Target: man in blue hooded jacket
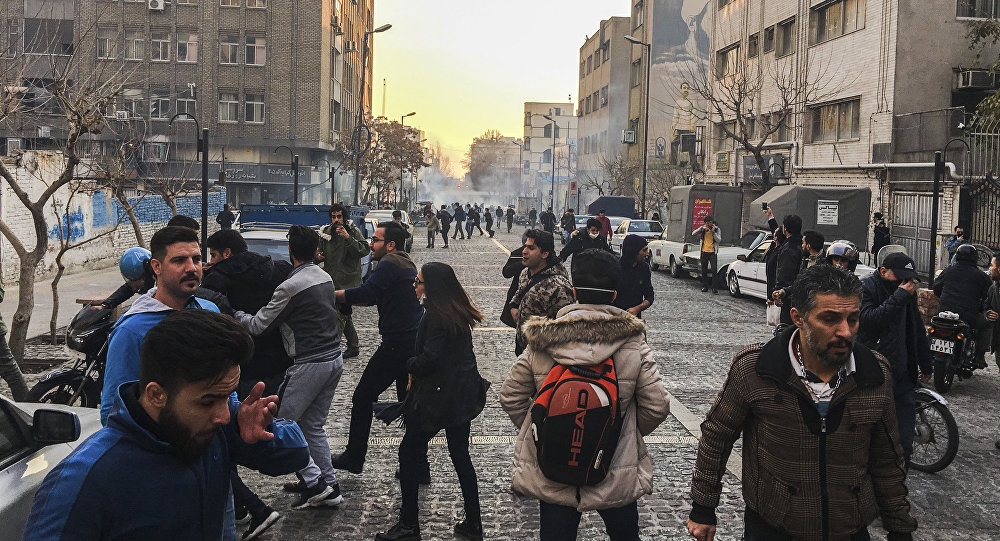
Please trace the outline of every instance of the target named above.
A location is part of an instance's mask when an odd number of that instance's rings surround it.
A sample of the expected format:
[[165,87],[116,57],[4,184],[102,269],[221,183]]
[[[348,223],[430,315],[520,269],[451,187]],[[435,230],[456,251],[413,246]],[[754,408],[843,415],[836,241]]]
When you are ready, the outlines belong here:
[[150,240],[151,256],[150,265],[156,276],[157,287],[140,296],[116,324],[110,335],[101,402],[101,422],[106,426],[114,404],[118,387],[124,382],[138,380],[140,368],[140,349],[148,331],[172,312],[189,308],[198,308],[218,312],[217,306],[213,303],[194,296],[202,280],[202,267],[201,254],[197,233],[187,227],[169,226],[156,232]]
[[67,539],[86,540],[219,540],[224,534],[231,465],[237,463],[273,476],[290,473],[303,467],[309,458],[304,436],[294,423],[274,419],[278,397],[262,397],[264,384],[259,382],[241,404],[234,396],[240,373],[239,363],[247,361],[252,351],[252,339],[233,318],[204,310],[184,310],[170,313],[147,333],[141,351],[141,378],[118,387],[114,394],[116,404],[106,427],[87,440],[47,475],[37,493],[23,534],[26,541]]

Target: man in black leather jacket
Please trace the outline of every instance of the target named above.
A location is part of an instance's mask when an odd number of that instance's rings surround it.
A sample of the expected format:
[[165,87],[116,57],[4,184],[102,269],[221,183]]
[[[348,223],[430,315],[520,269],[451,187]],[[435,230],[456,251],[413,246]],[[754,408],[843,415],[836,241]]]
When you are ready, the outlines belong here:
[[927,380],[932,370],[932,360],[926,331],[918,309],[916,299],[917,283],[913,260],[903,252],[888,255],[877,271],[862,279],[863,289],[858,340],[871,349],[883,354],[891,363],[894,382],[894,395],[901,442],[908,463],[912,448],[916,412],[915,391],[921,379]]
[[[802,265],[802,219],[796,215],[786,215],[782,221],[782,229],[786,238],[778,249],[775,255],[776,269],[774,291],[781,290],[791,285],[797,277]],[[790,303],[783,303],[781,307],[780,323],[775,331],[776,335],[789,326],[793,325],[790,313]]]
[[[939,298],[938,313],[947,311],[959,314],[960,319],[968,324],[973,332],[974,339],[979,343],[979,334],[990,325],[983,313],[983,304],[991,285],[991,279],[977,265],[978,253],[975,247],[967,243],[958,247],[955,253],[953,263],[948,267],[934,280],[933,291]],[[977,345],[976,358],[976,368],[986,368],[984,357],[986,349]]]

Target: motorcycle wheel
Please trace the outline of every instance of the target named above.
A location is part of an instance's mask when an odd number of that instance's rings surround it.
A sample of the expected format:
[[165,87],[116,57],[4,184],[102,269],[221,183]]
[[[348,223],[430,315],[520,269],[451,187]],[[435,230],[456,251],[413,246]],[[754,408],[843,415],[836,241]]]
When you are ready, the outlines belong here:
[[950,362],[946,359],[940,359],[934,361],[934,382],[935,388],[938,392],[943,394],[949,391],[953,383],[955,374],[950,367]]
[[[81,407],[95,408],[100,406],[100,390],[93,380],[79,374],[64,374],[39,383],[30,389],[25,401],[29,402],[58,404]],[[82,382],[83,388],[75,400],[70,404],[71,399]]]
[[929,397],[916,394],[917,404],[915,424],[915,434],[910,462],[910,466],[916,470],[928,473],[935,473],[941,471],[951,463],[957,454],[959,443],[959,436],[956,422],[952,414],[946,406]]

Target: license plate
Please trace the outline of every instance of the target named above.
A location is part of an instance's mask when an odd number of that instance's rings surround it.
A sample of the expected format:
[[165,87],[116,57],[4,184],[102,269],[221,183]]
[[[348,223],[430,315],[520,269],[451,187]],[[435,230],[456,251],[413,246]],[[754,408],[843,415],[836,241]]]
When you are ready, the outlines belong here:
[[930,339],[930,347],[931,351],[947,354],[953,354],[954,346],[955,343],[952,341],[940,339]]

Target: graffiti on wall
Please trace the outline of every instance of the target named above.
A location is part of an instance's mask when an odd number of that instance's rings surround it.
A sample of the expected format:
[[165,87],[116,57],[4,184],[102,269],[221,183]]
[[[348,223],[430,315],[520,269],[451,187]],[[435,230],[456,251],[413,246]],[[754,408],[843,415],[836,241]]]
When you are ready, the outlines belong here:
[[56,240],[67,237],[70,242],[75,242],[85,237],[86,231],[84,223],[84,215],[82,207],[78,206],[75,211],[64,213],[59,218],[61,223],[52,226],[49,231],[48,238]]

